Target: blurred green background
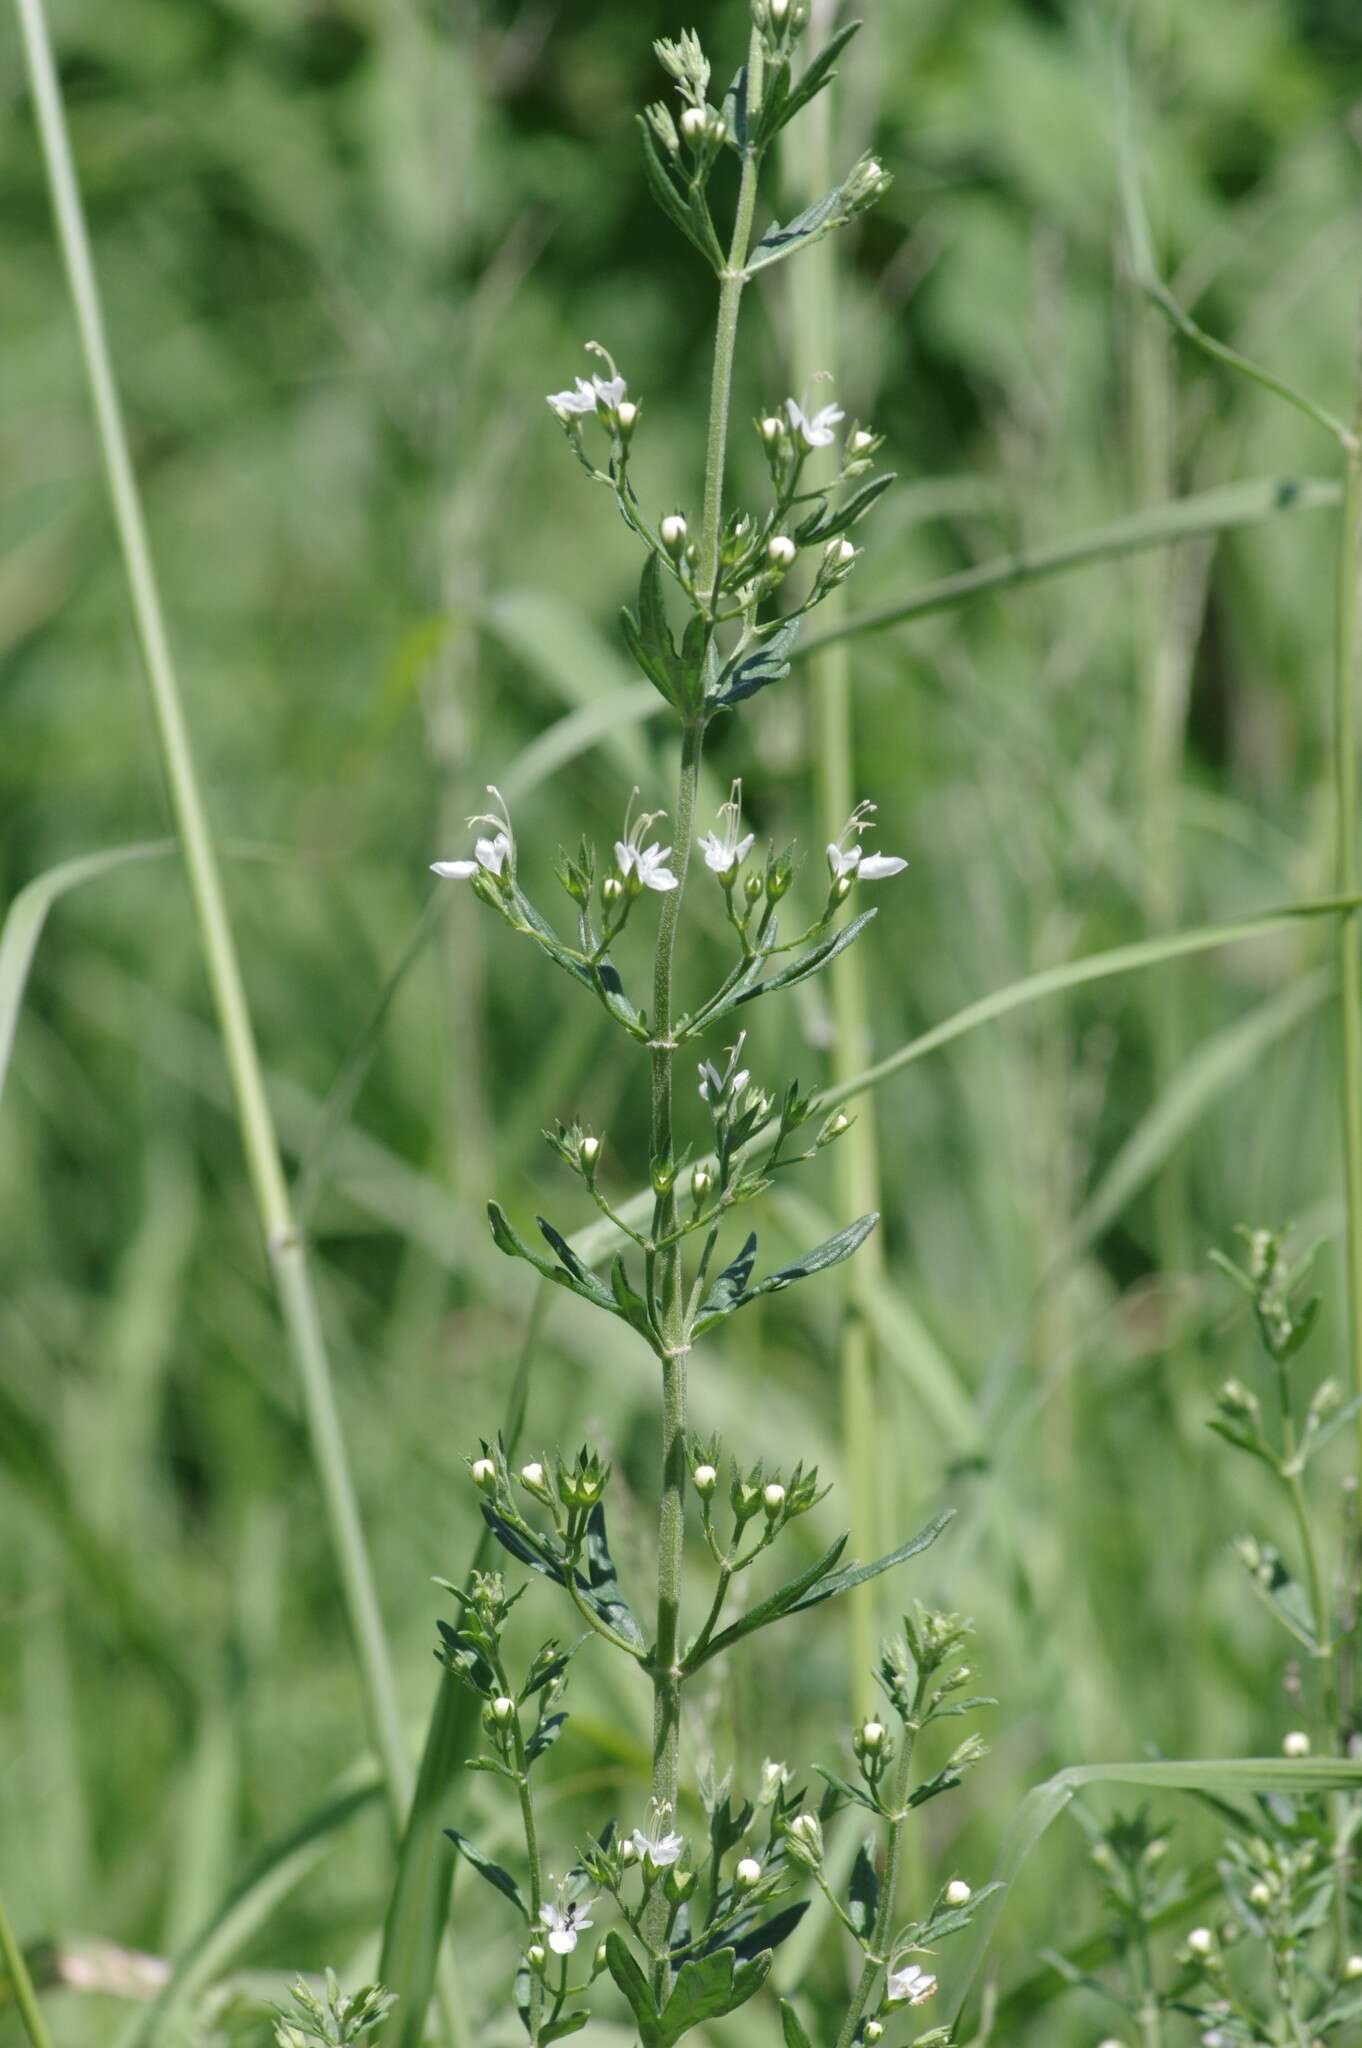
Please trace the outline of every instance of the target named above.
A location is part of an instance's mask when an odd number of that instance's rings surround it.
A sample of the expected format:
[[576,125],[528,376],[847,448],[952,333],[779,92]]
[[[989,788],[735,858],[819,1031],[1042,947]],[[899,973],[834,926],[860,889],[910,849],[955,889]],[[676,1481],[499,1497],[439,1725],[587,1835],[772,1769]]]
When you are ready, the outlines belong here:
[[[638,565],[605,495],[586,489],[543,402],[605,341],[646,408],[634,466],[653,509],[698,508],[712,287],[642,191],[632,112],[662,90],[649,39],[695,22],[724,70],[746,34],[741,4],[418,5],[418,0],[52,0],[53,29],[159,567],[263,1047],[291,1160],[311,1158],[325,1099],[427,907],[431,856],[456,852],[489,780],[511,795],[525,872],[548,891],[559,841],[614,839],[631,786],[664,805],[672,772],[660,725],[628,723],[545,782],[524,750],[555,719],[631,679],[613,621]],[[1217,1380],[1252,1365],[1251,1336],[1204,1257],[1240,1221],[1294,1219],[1330,1240],[1318,1365],[1339,1367],[1333,1008],[1302,984],[1329,948],[1314,928],[1028,1010],[904,1074],[862,1105],[882,1144],[889,1303],[875,1330],[885,1531],[904,1535],[945,1499],[961,1520],[901,1588],[975,1613],[994,1753],[963,1794],[931,1808],[918,1866],[982,1877],[1024,1789],[1066,1762],[1272,1750],[1294,1718],[1272,1622],[1249,1606],[1226,1545],[1246,1525],[1280,1538],[1204,1428]],[[94,884],[60,904],[39,947],[0,1123],[0,1886],[24,1936],[178,1952],[251,1860],[363,1758],[361,1703],[177,862],[162,859]],[[1350,0],[1197,0],[1194,6],[878,0],[837,88],[838,158],[874,147],[897,179],[886,204],[839,244],[844,402],[881,431],[899,477],[852,583],[852,608],[889,603],[968,561],[1080,531],[1146,500],[1247,476],[1329,475],[1333,448],[1302,419],[1170,348],[1121,261],[1113,50],[1131,48],[1139,151],[1161,260],[1201,320],[1344,413],[1352,405],[1362,186],[1362,24]],[[1082,952],[1328,890],[1330,513],[1307,511],[1165,558],[1106,564],[855,643],[857,755],[889,849],[911,858],[865,945],[876,1057],[990,988]],[[316,1187],[318,1277],[414,1750],[434,1688],[435,1573],[460,1574],[476,1532],[461,1456],[498,1422],[531,1288],[488,1242],[480,1203],[585,1221],[539,1134],[559,1114],[606,1127],[619,1192],[638,1180],[645,1102],[599,1022],[462,892],[446,892]],[[168,816],[10,10],[0,12],[0,895],[68,856],[164,834]],[[842,1489],[834,1285],[759,1308],[697,1364],[696,1415],[748,1459],[816,1458]],[[657,1412],[648,1362],[557,1300],[538,1351],[532,1437],[599,1435],[616,1459],[622,1567],[643,1573]],[[842,1629],[779,1631],[701,1707],[690,1753],[835,1761],[850,1713]],[[391,1853],[373,1805],[282,1893],[221,1974],[371,1967]],[[582,1660],[573,1726],[553,1758],[551,1867],[562,1868],[589,1817],[641,1808],[647,1701],[598,1660]],[[713,790],[741,773],[755,829],[817,847],[806,679],[799,671],[715,734]],[[1003,1986],[1095,1924],[1079,1833],[1057,1831],[1001,1929]],[[735,485],[758,487],[753,416],[792,388],[786,276],[749,294],[736,404]],[[499,2041],[512,1930],[489,1892],[458,1903],[476,2040]],[[750,1049],[761,1077],[824,1074],[828,1018],[819,994],[760,1016]],[[63,2043],[115,2040],[127,2006],[69,1992],[52,2005]],[[1105,2026],[1072,1996],[1004,2039],[1086,2042]],[[481,1778],[463,1796],[493,1848],[509,1821]],[[830,1984],[844,1965],[825,1930],[796,1960]],[[720,958],[712,904],[688,974]],[[836,1496],[801,1531],[809,1546],[836,1533]],[[1134,1133],[1150,1156],[1110,1179]],[[1157,1113],[1196,1100],[1185,1134]]]

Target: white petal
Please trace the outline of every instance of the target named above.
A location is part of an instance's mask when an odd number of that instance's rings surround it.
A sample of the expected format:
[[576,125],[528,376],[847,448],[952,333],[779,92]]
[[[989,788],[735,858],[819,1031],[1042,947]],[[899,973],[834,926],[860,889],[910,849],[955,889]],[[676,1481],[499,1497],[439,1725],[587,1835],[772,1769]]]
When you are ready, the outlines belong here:
[[561,1955],[570,1954],[577,1946],[578,1937],[575,1931],[566,1928],[550,1931],[547,1942],[552,1951]]
[[876,880],[890,877],[903,871],[909,865],[903,858],[872,854],[862,857],[857,867],[858,877],[863,880]]
[[745,860],[753,845],[755,838],[755,834],[749,834],[738,842],[733,851],[733,857],[736,862],[740,863]]
[[678,878],[667,869],[653,869],[644,876],[645,886],[654,891],[661,893],[667,893],[678,887]]
[[636,849],[626,842],[616,842],[614,849],[619,872],[626,877],[632,873],[638,860]]
[[478,861],[458,860],[456,861],[440,861],[431,863],[431,871],[443,878],[452,879],[466,879],[478,873]]

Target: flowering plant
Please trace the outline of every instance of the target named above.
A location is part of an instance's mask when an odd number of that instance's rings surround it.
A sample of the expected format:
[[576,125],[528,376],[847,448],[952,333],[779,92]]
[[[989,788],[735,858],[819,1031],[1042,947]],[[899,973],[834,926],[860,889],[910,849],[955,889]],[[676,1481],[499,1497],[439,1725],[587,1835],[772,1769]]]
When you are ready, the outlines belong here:
[[[876,807],[860,802],[827,852],[822,904],[785,936],[779,909],[796,884],[795,847],[756,854],[737,781],[710,830],[696,836],[697,794],[706,729],[788,675],[803,620],[852,574],[859,551],[851,535],[892,479],[872,472],[881,440],[834,404],[785,399],[756,422],[770,489],[763,509],[726,508],[724,484],[738,310],[748,282],[870,206],[889,181],[869,157],[810,209],[755,236],[759,174],[776,135],[828,83],[853,24],[798,70],[795,53],[808,11],[794,0],[755,0],[748,58],[718,106],[710,100],[711,65],[693,33],[656,45],[682,106],[651,105],[641,122],[646,173],[658,203],[713,268],[720,287],[703,502],[696,524],[680,507],[652,517],[634,477],[644,409],[606,348],[587,344],[597,366],[547,400],[586,476],[608,490],[645,554],[636,603],[621,619],[631,657],[677,716],[680,771],[672,812],[629,808],[609,858],[584,841],[555,864],[576,921],[566,938],[530,896],[505,803],[472,820],[473,853],[436,862],[595,1000],[649,1059],[651,1101],[646,1196],[618,1202],[608,1190],[603,1138],[578,1123],[557,1126],[549,1141],[607,1223],[614,1248],[604,1278],[558,1226],[540,1217],[541,1252],[494,1202],[488,1212],[497,1248],[632,1329],[660,1366],[661,1467],[655,1627],[640,1623],[611,1557],[604,1502],[611,1467],[593,1448],[513,1462],[504,1441],[484,1441],[469,1463],[488,1528],[512,1561],[558,1584],[585,1633],[572,1648],[550,1639],[513,1671],[507,1625],[523,1590],[486,1571],[457,1589],[458,1618],[441,1626],[445,1661],[480,1698],[488,1751],[474,1762],[513,1788],[523,1825],[524,1877],[519,1879],[451,1828],[456,1846],[525,1924],[515,2001],[535,2048],[584,2027],[594,1986],[608,1977],[630,2007],[643,2048],[662,2048],[754,1997],[808,1903],[787,1901],[800,1882],[819,1892],[862,1954],[838,2043],[880,2040],[891,2015],[926,2005],[938,1982],[921,1958],[969,1921],[976,1897],[960,1878],[941,1887],[923,1916],[903,1923],[897,1884],[909,1812],[956,1785],[984,1750],[970,1735],[935,1775],[913,1785],[914,1740],[931,1722],[984,1703],[967,1695],[966,1621],[915,1607],[879,1665],[887,1718],[864,1720],[853,1739],[853,1777],[826,1771],[815,1804],[782,1765],[769,1764],[750,1798],[711,1778],[699,1788],[708,1839],[699,1844],[684,1815],[679,1742],[686,1684],[758,1631],[844,1593],[927,1548],[950,1517],[944,1515],[877,1562],[843,1563],[844,1535],[776,1591],[728,1617],[736,1582],[824,1497],[816,1466],[782,1474],[733,1462],[688,1427],[687,1368],[694,1345],[748,1305],[849,1259],[878,1222],[867,1213],[791,1262],[760,1272],[756,1231],[722,1245],[734,1215],[843,1135],[851,1119],[792,1082],[774,1089],[754,1080],[738,1012],[821,971],[867,929],[874,906],[843,915],[858,886],[899,875],[906,861],[866,848]],[[653,1694],[652,1796],[641,1825],[606,1825],[558,1881],[545,1875],[534,1768],[561,1734],[570,1658],[593,1636],[636,1665]],[[719,890],[735,957],[715,988],[688,1010],[674,999],[677,938],[694,847]],[[682,1552],[691,1501],[715,1572],[712,1600],[697,1628],[682,1626]],[[843,1898],[824,1865],[824,1829],[846,1808],[868,1814],[877,1831],[859,1851]],[[651,996],[631,994],[614,956],[622,933],[658,898]],[[722,241],[711,208],[711,176],[725,154],[737,159],[740,180],[731,231]],[[702,1141],[681,1132],[676,1062],[694,1049]],[[795,2005],[783,2006],[791,2048],[808,2041]],[[836,473],[814,478],[811,465],[831,449]]]

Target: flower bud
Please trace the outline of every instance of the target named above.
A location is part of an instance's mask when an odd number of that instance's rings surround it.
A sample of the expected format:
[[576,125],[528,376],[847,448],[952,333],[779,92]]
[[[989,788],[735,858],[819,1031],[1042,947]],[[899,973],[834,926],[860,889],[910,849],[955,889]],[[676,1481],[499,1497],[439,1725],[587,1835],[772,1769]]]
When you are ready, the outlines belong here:
[[886,1747],[887,1731],[883,1723],[870,1718],[853,1735],[853,1751],[859,1759],[879,1757]]
[[675,1171],[673,1163],[665,1160],[654,1160],[650,1169],[650,1178],[653,1191],[657,1196],[662,1197],[669,1193],[674,1185]]
[[776,1517],[785,1506],[786,1491],[783,1485],[776,1483],[770,1483],[763,1489],[763,1503],[768,1517]]
[[589,1173],[595,1168],[601,1149],[601,1142],[594,1134],[582,1137],[579,1148],[579,1156],[584,1169]]
[[625,892],[623,883],[617,876],[611,875],[604,878],[601,887],[602,902],[609,908],[616,908],[624,898]]
[[1283,1755],[1288,1758],[1299,1759],[1309,1755],[1311,1748],[1309,1736],[1303,1731],[1291,1731],[1284,1738],[1282,1744]]
[[660,536],[664,546],[674,558],[678,558],[685,549],[688,538],[688,525],[683,515],[676,513],[664,516],[660,526]]
[[853,543],[843,536],[830,542],[825,552],[825,559],[832,568],[846,568],[856,559],[857,551]]
[[664,1881],[664,1890],[669,1900],[674,1904],[681,1904],[694,1890],[697,1875],[693,1869],[682,1869],[672,1866],[666,1870]]
[[688,106],[681,115],[679,125],[682,135],[693,144],[698,144],[704,137],[709,127],[709,116],[706,108],[695,106]]
[[709,1169],[699,1164],[693,1171],[691,1184],[693,1195],[697,1203],[702,1202],[711,1192],[713,1185],[713,1176]]
[[871,432],[858,428],[850,438],[850,449],[853,454],[863,454],[868,452],[875,446],[876,438]]
[[778,27],[783,25],[788,15],[789,9],[789,0],[770,0],[769,8],[770,18],[773,24]]
[[1362,1955],[1353,1954],[1348,1957],[1344,1965],[1342,1973],[1344,1980],[1354,1981],[1362,1977]]
[[542,1968],[546,1959],[546,1953],[542,1944],[535,1942],[530,1945],[526,1952],[526,1959],[532,1969],[538,1970]]
[[1249,1901],[1256,1906],[1264,1907],[1270,1904],[1272,1895],[1270,1886],[1264,1880],[1259,1880],[1252,1885],[1248,1892]]
[[783,534],[774,534],[767,543],[767,557],[772,566],[783,570],[788,568],[795,560],[797,553],[796,543],[788,536]]
[[946,1887],[945,1898],[948,1905],[958,1907],[968,1903],[972,1896],[971,1886],[963,1880],[954,1879]]
[[494,1492],[496,1485],[496,1467],[492,1458],[483,1456],[474,1460],[470,1467],[470,1474],[475,1485],[484,1492]]
[[777,445],[784,436],[784,422],[777,415],[768,415],[759,422],[759,431],[762,438],[769,446]]
[[1206,1958],[1213,1954],[1216,1946],[1215,1937],[1211,1930],[1205,1927],[1196,1927],[1188,1934],[1186,1946],[1190,1954],[1197,1957]]
[[533,1460],[521,1467],[519,1476],[522,1483],[528,1490],[541,1492],[544,1488],[544,1469],[541,1463]]
[[597,1945],[593,1959],[592,1976],[599,1975],[607,1966],[608,1960],[607,1945],[603,1942]]
[[625,1837],[619,1846],[618,1853],[621,1864],[626,1867],[631,1866],[639,1860],[639,1853],[636,1846],[630,1837]]
[[702,1499],[708,1499],[715,1492],[718,1482],[718,1472],[712,1464],[702,1463],[695,1468],[692,1478],[696,1490]]
[[509,1696],[501,1695],[491,1701],[491,1712],[493,1720],[499,1725],[504,1726],[510,1723],[515,1715],[515,1702]]
[[738,1861],[735,1872],[735,1882],[740,1889],[750,1890],[761,1881],[762,1872],[761,1863],[754,1858],[748,1857]]
[[884,2024],[874,2018],[866,2022],[864,2029],[864,2037],[866,2042],[872,2044],[880,2041],[884,2033]]
[[819,1820],[813,1813],[805,1811],[800,1813],[789,1825],[787,1831],[790,1852],[801,1862],[814,1867],[821,1863],[824,1851],[823,1831]]
[[638,408],[635,402],[625,399],[617,406],[615,414],[617,424],[622,438],[627,439],[631,434],[638,418]]
[[764,890],[765,884],[762,876],[755,872],[749,872],[744,879],[744,894],[748,902],[753,905],[760,900]]

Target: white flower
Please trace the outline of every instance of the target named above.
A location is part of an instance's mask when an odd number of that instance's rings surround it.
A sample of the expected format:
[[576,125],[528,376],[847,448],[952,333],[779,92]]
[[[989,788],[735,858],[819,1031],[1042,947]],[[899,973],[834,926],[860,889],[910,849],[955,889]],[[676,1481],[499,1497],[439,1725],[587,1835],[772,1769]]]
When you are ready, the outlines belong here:
[[890,2003],[907,2003],[915,2007],[927,2001],[937,1990],[937,1978],[917,1965],[909,1963],[897,1970],[890,1970],[886,1980],[886,1997]]
[[794,398],[786,400],[786,411],[792,429],[801,434],[807,447],[811,449],[831,445],[835,437],[833,428],[845,418],[844,410],[834,404],[822,407],[810,418]]
[[968,1903],[972,1896],[971,1887],[965,1881],[957,1879],[951,1881],[946,1888],[945,1896],[947,1904],[958,1907]]
[[627,388],[626,380],[616,373],[606,380],[594,374],[591,381],[599,410],[613,410],[619,407],[624,400]]
[[556,1954],[568,1955],[576,1948],[580,1933],[593,1924],[590,1915],[595,1900],[588,1900],[583,1902],[569,1902],[558,1906],[546,1905],[541,1908],[540,1922],[547,1932],[549,1948]]
[[837,841],[829,844],[827,850],[828,863],[834,883],[846,879],[871,881],[890,877],[903,871],[908,865],[901,857],[863,853],[858,837],[870,827],[876,805],[865,801],[857,805]]
[[578,376],[574,388],[547,395],[547,401],[552,409],[562,418],[585,415],[597,411],[597,393],[594,381]]
[[1311,1745],[1309,1736],[1304,1731],[1291,1731],[1283,1739],[1282,1748],[1284,1756],[1295,1759],[1304,1758],[1310,1754]]
[[665,812],[641,814],[631,825],[627,812],[624,838],[614,845],[619,874],[626,880],[636,875],[641,886],[660,893],[668,892],[678,887],[678,879],[666,865],[673,849],[655,842],[645,847],[640,844],[646,832]]
[[706,866],[713,872],[726,879],[735,873],[753,846],[755,835],[750,833],[741,837],[741,781],[734,781],[730,800],[719,808],[718,829],[700,837],[698,843],[704,855]]
[[728,1049],[728,1061],[722,1073],[709,1061],[699,1062],[699,1094],[717,1118],[728,1103],[736,1103],[750,1080],[750,1071],[739,1066],[746,1031],[740,1033],[736,1044]]
[[491,836],[480,836],[475,840],[474,859],[436,861],[431,864],[432,871],[445,879],[468,879],[482,869],[496,877],[514,873],[514,841],[508,812],[499,791],[489,785],[486,793],[495,798],[500,808],[500,814],[478,814],[467,819],[468,826],[486,825],[491,828]]
[[656,1869],[670,1867],[678,1861],[684,1849],[684,1837],[678,1832],[661,1832],[651,1835],[636,1829],[630,1838],[640,1859],[649,1863]]

